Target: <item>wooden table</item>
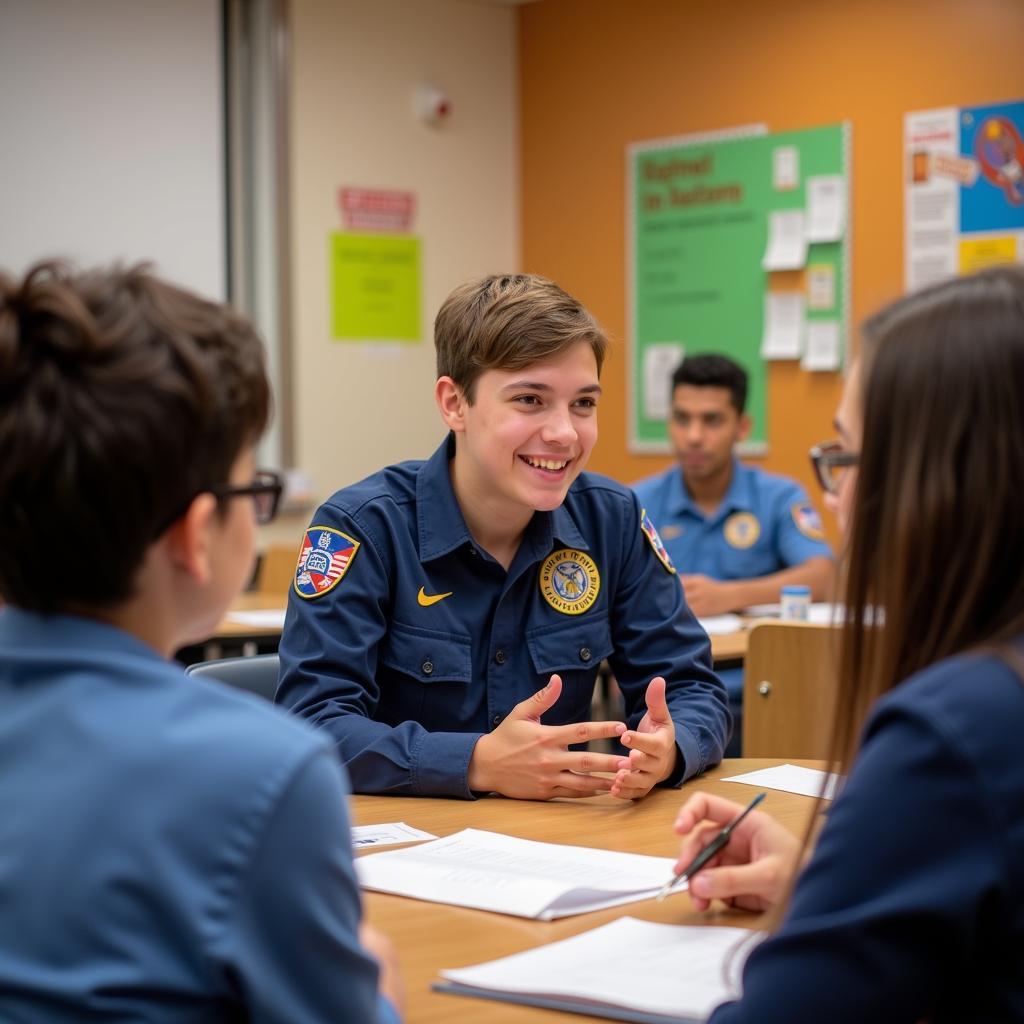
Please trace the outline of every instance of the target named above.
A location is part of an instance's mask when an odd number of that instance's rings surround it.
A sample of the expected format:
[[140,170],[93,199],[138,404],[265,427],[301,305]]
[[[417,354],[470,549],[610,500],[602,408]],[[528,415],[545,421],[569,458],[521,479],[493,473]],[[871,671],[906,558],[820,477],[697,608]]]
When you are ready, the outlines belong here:
[[[722,924],[756,927],[759,916],[723,909],[704,915],[693,912],[688,894],[674,895],[661,903],[651,900],[549,922],[542,922],[370,892],[364,894],[367,919],[390,937],[399,954],[407,994],[406,1021],[410,1024],[477,1022],[485,1020],[490,1024],[569,1024],[572,1018],[557,1012],[435,993],[429,989],[441,969],[468,965],[517,952],[586,931],[625,915],[663,923]],[[438,799],[356,796],[352,801],[354,825],[404,821],[441,837],[472,826],[541,841],[674,857],[679,844],[671,829],[676,811],[691,792],[701,790],[722,795],[745,805],[757,791],[753,787],[720,781],[724,777],[781,763],[765,759],[730,760],[678,790],[659,790],[638,803],[624,803],[605,796],[579,801],[528,802],[491,797],[473,802]],[[794,833],[801,836],[816,801],[810,798],[769,790],[762,807]],[[806,761],[796,763],[822,768],[821,762]]]

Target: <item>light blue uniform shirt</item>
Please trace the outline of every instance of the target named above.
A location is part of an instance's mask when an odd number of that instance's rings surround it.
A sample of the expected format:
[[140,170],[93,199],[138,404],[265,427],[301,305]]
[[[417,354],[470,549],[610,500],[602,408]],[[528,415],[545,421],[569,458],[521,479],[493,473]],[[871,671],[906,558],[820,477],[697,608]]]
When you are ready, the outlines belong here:
[[802,563],[813,557],[834,557],[821,531],[820,518],[797,482],[733,460],[732,482],[721,504],[714,514],[707,519],[688,494],[678,466],[634,484],[633,489],[656,527],[679,573],[702,574],[717,580],[749,579],[764,576]]
[[356,941],[361,904],[352,866],[344,777],[329,746],[309,728],[255,697],[185,674],[128,634],[98,622],[66,616],[45,617],[8,608],[0,613],[0,1020],[20,1024],[113,1021],[137,1024],[210,1024],[234,1021],[270,1024],[397,1022],[393,1006],[377,995],[377,966]]

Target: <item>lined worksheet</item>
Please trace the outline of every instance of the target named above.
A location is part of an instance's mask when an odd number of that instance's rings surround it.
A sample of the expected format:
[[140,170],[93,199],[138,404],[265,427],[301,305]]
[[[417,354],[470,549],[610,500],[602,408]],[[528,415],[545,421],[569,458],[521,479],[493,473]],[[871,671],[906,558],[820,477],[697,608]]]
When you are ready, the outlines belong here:
[[[408,849],[364,856],[355,863],[362,888],[431,901],[544,920],[548,920],[651,898],[672,877],[673,859],[538,842],[481,830],[467,829],[453,835]],[[684,891],[684,885],[672,891]]]

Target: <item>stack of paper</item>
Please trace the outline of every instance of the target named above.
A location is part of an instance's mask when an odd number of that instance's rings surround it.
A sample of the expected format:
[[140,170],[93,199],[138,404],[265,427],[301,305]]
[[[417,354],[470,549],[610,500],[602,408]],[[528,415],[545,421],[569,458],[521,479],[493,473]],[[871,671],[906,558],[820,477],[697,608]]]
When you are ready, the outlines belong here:
[[[447,983],[434,986],[436,990],[632,1021],[672,1023],[705,1019],[717,1006],[739,995],[742,964],[762,934],[736,928],[665,925],[624,917],[604,926],[567,939],[484,964],[441,972]],[[624,957],[629,963],[624,975]]]
[[[362,888],[431,901],[537,919],[549,920],[652,898],[673,874],[673,859],[537,842],[469,828],[449,837],[402,850],[365,856],[356,861],[356,871]],[[685,884],[672,891],[683,891]]]

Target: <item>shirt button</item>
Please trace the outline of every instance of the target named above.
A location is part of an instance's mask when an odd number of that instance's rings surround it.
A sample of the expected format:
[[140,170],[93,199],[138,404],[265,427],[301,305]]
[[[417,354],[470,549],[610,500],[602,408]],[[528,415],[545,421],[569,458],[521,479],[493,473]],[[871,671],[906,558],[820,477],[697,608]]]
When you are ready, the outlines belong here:
[[582,647],[579,652],[580,659],[584,662],[588,662],[592,658],[591,650],[587,647]]
[[502,723],[503,716],[499,714],[495,714],[492,719],[492,725],[496,727]]
[[434,670],[434,666],[432,661],[428,660],[422,664],[421,669],[424,675],[431,675]]
[[499,649],[495,651],[494,659],[497,665],[505,665],[507,658],[506,654],[503,649]]

